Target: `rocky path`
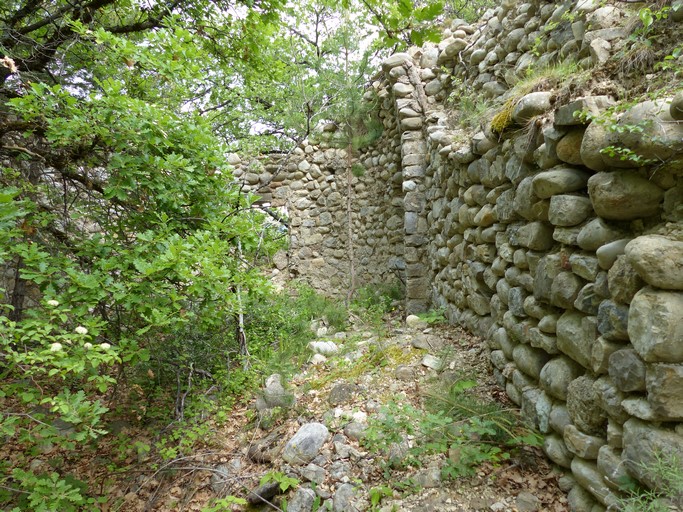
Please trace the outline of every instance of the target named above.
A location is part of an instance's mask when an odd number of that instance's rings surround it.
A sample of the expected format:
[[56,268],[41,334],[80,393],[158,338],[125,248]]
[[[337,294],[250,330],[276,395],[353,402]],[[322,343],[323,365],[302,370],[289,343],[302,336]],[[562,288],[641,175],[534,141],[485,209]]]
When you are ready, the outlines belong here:
[[[397,423],[395,440],[387,430],[395,418],[384,407],[410,407],[416,421],[425,415],[424,402],[429,389],[465,378],[476,378],[476,386],[469,391],[485,400],[496,397],[507,407],[503,393],[493,381],[482,341],[452,327],[429,327],[418,323],[410,328],[395,328],[389,337],[381,339],[369,332],[352,331],[329,336],[320,331],[319,340],[311,343],[311,363],[286,383],[279,374],[271,376],[253,407],[257,413],[237,412],[225,435],[227,450],[218,457],[211,457],[215,462],[208,485],[195,496],[194,504],[211,496],[235,496],[245,498],[251,510],[285,510],[292,512],[323,510],[346,512],[373,510],[380,511],[566,511],[566,500],[559,487],[572,484],[551,468],[536,448],[515,450],[509,459],[496,464],[486,460],[469,476],[453,479],[444,478],[444,468],[457,466],[457,453],[424,453],[417,459],[410,457],[411,449],[426,442],[417,432],[405,434]],[[234,510],[244,510],[244,505],[232,505]],[[189,504],[188,510],[202,510]]]

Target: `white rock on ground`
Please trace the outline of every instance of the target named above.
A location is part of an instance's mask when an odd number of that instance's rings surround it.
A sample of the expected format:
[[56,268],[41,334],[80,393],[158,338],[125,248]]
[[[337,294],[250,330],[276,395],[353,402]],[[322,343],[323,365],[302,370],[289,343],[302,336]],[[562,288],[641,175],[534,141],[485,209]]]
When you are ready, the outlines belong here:
[[329,432],[325,425],[318,423],[309,423],[302,426],[294,436],[288,441],[283,450],[282,457],[286,462],[299,465],[308,463],[317,456],[322,446],[329,437]]
[[313,341],[309,343],[309,348],[315,353],[320,354],[326,356],[335,354],[339,352],[339,348],[334,342],[328,341]]

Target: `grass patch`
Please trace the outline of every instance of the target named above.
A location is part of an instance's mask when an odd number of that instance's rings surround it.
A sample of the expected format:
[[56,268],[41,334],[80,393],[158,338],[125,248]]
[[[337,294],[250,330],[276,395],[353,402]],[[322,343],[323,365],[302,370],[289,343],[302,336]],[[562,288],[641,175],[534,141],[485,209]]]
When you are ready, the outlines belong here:
[[385,316],[394,310],[397,303],[403,300],[405,289],[399,281],[392,283],[385,283],[370,285],[360,288],[356,292],[350,305],[350,311],[359,321],[370,329],[378,338],[382,338],[386,337],[386,327]]
[[582,70],[576,62],[564,62],[559,64],[546,67],[541,69],[529,68],[526,76],[522,78],[516,83],[511,91],[511,95],[519,98],[532,92],[553,89],[561,87],[564,83],[571,79],[581,79],[587,82],[590,77],[590,71]]
[[471,94],[466,92],[463,87],[459,87],[455,92],[451,94],[451,102],[457,110],[457,117],[462,128],[477,128],[482,119],[489,115],[491,108],[491,104],[490,100],[482,98],[480,94]]
[[638,464],[638,468],[649,476],[650,480],[657,483],[657,489],[651,489],[645,488],[636,481],[632,480],[623,484],[622,489],[629,496],[621,500],[619,504],[623,512],[668,512],[672,510],[681,510],[683,506],[683,460],[675,453],[654,452],[650,462]]
[[336,332],[345,330],[348,325],[348,313],[342,302],[321,296],[308,286],[297,285],[294,289],[269,297],[265,301],[255,304],[247,318],[247,334],[252,356],[252,364],[263,366],[263,373],[279,373],[290,374],[298,369],[308,356],[307,343],[316,337],[311,328],[311,321],[318,320]]
[[425,396],[424,411],[406,403],[390,402],[382,408],[381,413],[372,419],[363,443],[371,451],[389,454],[391,446],[398,446],[411,437],[415,442],[408,447],[400,460],[387,458],[384,469],[419,467],[425,455],[442,454],[446,457],[446,463],[442,469],[442,477],[455,478],[474,474],[477,467],[484,463],[498,463],[509,458],[511,453],[521,446],[530,445],[539,446],[541,437],[523,427],[514,411],[504,409],[495,403],[482,400],[469,391],[477,385],[474,380],[463,378],[450,385],[439,385],[431,388]]
[[367,374],[372,374],[388,367],[393,367],[403,364],[407,364],[415,360],[415,359],[420,352],[413,350],[408,350],[396,345],[385,346],[382,342],[375,342],[370,344],[367,350],[363,355],[356,359],[351,361],[345,359],[341,359],[336,367],[332,368],[329,372],[322,374],[318,377],[309,381],[309,385],[310,389],[320,389],[333,382],[340,380],[347,380],[354,381]]
[[457,422],[464,421],[469,419],[476,418],[490,422],[492,430],[492,439],[505,442],[516,437],[516,431],[518,424],[518,418],[515,411],[503,408],[496,402],[483,400],[470,391],[478,384],[473,378],[462,377],[452,384],[437,384],[428,389],[425,395],[425,409],[432,413],[443,412]]
[[518,81],[510,91],[506,93],[507,99],[500,109],[493,115],[490,126],[492,133],[498,136],[502,135],[505,131],[514,125],[513,114],[514,109],[521,98],[533,92],[554,90],[560,88],[570,80],[576,80],[587,83],[590,75],[587,71],[582,71],[576,63],[566,62],[561,64],[539,69],[529,68],[526,76]]
[[430,325],[435,325],[442,324],[446,322],[445,312],[442,308],[440,309],[432,310],[416,315],[423,321]]

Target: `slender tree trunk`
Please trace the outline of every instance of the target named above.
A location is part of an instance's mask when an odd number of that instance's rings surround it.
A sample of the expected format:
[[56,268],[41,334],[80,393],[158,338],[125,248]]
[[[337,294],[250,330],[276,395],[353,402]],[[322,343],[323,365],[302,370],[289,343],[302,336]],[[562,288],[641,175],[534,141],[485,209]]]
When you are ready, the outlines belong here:
[[348,236],[349,277],[350,275],[349,289],[346,302],[348,307],[355,292],[356,283],[355,266],[355,261],[353,237],[352,210],[352,181],[353,177],[352,164],[352,154],[353,148],[351,143],[349,143],[347,149],[347,212]]
[[18,258],[15,268],[14,277],[14,285],[12,290],[11,301],[12,309],[9,314],[9,318],[13,321],[18,322],[22,319],[24,301],[26,293],[26,281],[21,276],[21,270],[24,266],[23,258]]
[[[345,123],[347,142],[347,207],[348,239],[349,277],[349,288],[346,300],[346,306],[349,307],[356,288],[355,261],[353,237],[352,208],[352,185],[353,173],[352,169],[353,141],[354,126],[349,122],[355,112],[348,112],[350,117]],[[345,70],[346,86],[348,90],[352,85],[352,81],[350,73],[349,51],[347,46],[345,49]],[[349,13],[345,10],[345,22],[349,21]]]
[[[236,316],[236,335],[239,347],[240,353],[244,361],[243,363],[245,370],[249,367],[249,359],[250,355],[248,350],[247,339],[244,324],[244,313],[242,295],[242,288],[240,283],[238,283],[236,288],[237,292],[238,312]],[[242,250],[241,241],[238,237],[237,244],[240,261],[242,258]]]

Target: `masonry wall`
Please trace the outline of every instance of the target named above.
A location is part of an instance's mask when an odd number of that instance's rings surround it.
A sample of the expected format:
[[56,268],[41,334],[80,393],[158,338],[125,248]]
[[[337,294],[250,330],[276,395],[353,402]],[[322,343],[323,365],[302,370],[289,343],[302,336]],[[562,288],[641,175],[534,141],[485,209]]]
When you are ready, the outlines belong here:
[[[450,320],[486,338],[495,375],[527,420],[546,436],[544,448],[549,458],[571,473],[570,510],[601,512],[615,502],[621,480],[628,476],[654,488],[658,483],[648,470],[658,453],[683,466],[683,92],[671,87],[655,99],[626,103],[620,73],[627,74],[632,15],[624,4],[584,1],[559,3],[505,1],[475,26],[457,20],[445,29],[442,43],[394,55],[382,64],[382,73],[368,94],[380,98],[380,116],[386,129],[381,139],[357,158],[366,173],[352,179],[351,200],[355,262],[359,285],[382,282],[400,275],[406,285],[406,310],[417,313],[431,307],[444,308]],[[287,162],[288,173],[272,196],[288,206],[292,221],[290,263],[293,271],[326,291],[348,290],[347,155],[323,141],[300,148]],[[558,69],[571,64],[594,78],[541,79],[525,90],[523,79],[550,66]],[[488,110],[470,128],[462,127],[466,99],[488,100]],[[669,32],[683,36],[682,11],[663,22]]]
[[[266,204],[288,216],[289,246],[285,262],[279,260],[280,267],[292,278],[303,280],[319,291],[330,296],[347,297],[352,286],[351,254],[353,258],[354,289],[371,283],[395,285],[406,281],[406,266],[404,260],[402,177],[400,169],[400,145],[396,121],[387,109],[379,113],[384,126],[383,136],[375,145],[360,152],[352,151],[350,159],[346,149],[340,149],[336,132],[332,126],[317,135],[317,140],[306,142],[289,154],[270,155],[249,160],[231,154],[231,161],[235,168],[235,175]],[[352,246],[349,242],[349,221],[352,226]]]

